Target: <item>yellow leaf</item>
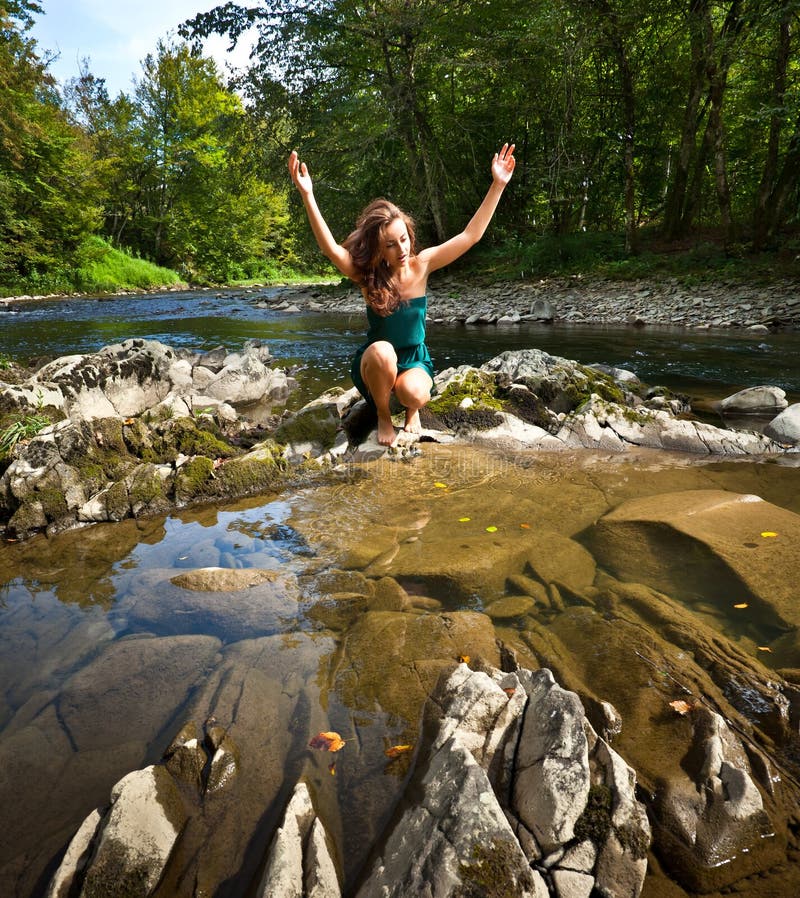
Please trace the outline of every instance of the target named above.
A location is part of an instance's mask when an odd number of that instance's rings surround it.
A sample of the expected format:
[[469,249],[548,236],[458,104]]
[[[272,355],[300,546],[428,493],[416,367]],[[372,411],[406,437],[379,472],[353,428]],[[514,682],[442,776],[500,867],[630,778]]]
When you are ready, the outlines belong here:
[[764,538],[773,538],[778,536],[778,533],[773,531],[763,531],[760,535]]
[[336,771],[335,770],[335,762],[331,762],[328,768],[330,775],[334,776]]
[[470,656],[468,655],[459,655],[457,660],[461,663],[469,664],[470,660]]
[[440,482],[434,482],[434,487],[442,489],[446,489],[447,487],[448,486],[444,483]]
[[335,752],[339,751],[345,746],[346,742],[342,740],[339,734],[335,732],[321,732],[311,739],[309,743],[310,748]]
[[492,525],[485,528],[487,532],[492,533],[497,532],[498,528],[496,526]]
[[669,703],[669,706],[680,715],[684,716],[690,713],[695,707],[684,700],[676,700]]
[[772,649],[768,646],[758,646],[758,651],[771,653]]
[[748,603],[739,603],[732,606],[736,609],[744,609],[748,607]]
[[398,757],[402,754],[412,750],[413,746],[409,744],[404,745],[396,745],[385,750],[385,755],[388,757],[393,759]]
[[472,519],[469,517],[461,517],[460,519],[459,517],[459,522],[468,522]]

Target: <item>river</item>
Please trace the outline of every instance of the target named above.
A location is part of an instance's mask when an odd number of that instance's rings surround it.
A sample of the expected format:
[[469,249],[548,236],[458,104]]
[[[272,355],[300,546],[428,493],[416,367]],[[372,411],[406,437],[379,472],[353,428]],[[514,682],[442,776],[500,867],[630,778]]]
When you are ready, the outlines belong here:
[[[430,447],[412,465],[376,463],[335,483],[221,506],[189,509],[161,518],[130,521],[0,546],[0,895],[18,898],[40,897],[68,840],[90,810],[107,802],[112,785],[130,770],[158,761],[181,725],[214,714],[230,729],[240,751],[241,771],[227,804],[205,806],[206,826],[243,830],[238,839],[222,834],[211,849],[194,833],[181,848],[186,869],[207,877],[217,898],[250,895],[273,828],[296,776],[309,777],[341,854],[345,885],[351,887],[400,794],[408,767],[386,764],[384,746],[418,739],[420,698],[406,679],[409,647],[381,648],[356,638],[369,592],[382,573],[391,572],[392,551],[418,552],[424,572],[449,563],[447,535],[455,526],[476,560],[491,527],[494,544],[541,529],[576,538],[598,518],[628,498],[715,489],[758,495],[782,509],[800,515],[797,469],[790,461],[714,462],[647,450],[619,458],[593,452],[499,456],[476,450]],[[361,316],[289,315],[256,310],[237,295],[192,294],[26,303],[3,313],[0,351],[18,357],[89,351],[128,337],[155,337],[176,346],[234,348],[248,338],[264,339],[277,359],[296,366],[305,397],[341,379],[348,354],[361,340]],[[680,331],[526,326],[510,329],[431,326],[430,341],[438,367],[484,360],[505,349],[534,345],[567,357],[627,366],[643,378],[709,399],[756,383],[771,383],[800,394],[797,335],[758,336]],[[584,676],[636,724],[624,730],[618,750],[643,772],[679,761],[670,719],[639,713],[633,685],[667,703],[670,683],[652,683],[651,669],[635,662],[635,651],[586,643],[604,616],[577,605],[548,623],[574,657],[576,682]],[[758,650],[776,636],[756,615],[746,618],[713,600],[712,568],[707,583],[700,578],[691,600],[678,596],[698,621],[759,664],[771,661]],[[404,580],[415,615],[481,611],[497,598],[497,589],[461,594],[425,573]],[[280,582],[220,593],[196,592],[173,582],[180,574],[207,567],[279,571]],[[335,775],[306,747],[310,734],[336,729],[350,740],[337,761]],[[495,633],[532,665],[537,662],[524,618],[495,621]],[[655,867],[645,886],[645,898],[688,895]],[[798,881],[766,875],[761,895],[793,896]],[[161,898],[192,894],[180,877],[159,892]],[[800,658],[782,654],[781,666],[800,668]],[[603,662],[592,672],[588,652]],[[520,570],[497,570],[497,581]]]

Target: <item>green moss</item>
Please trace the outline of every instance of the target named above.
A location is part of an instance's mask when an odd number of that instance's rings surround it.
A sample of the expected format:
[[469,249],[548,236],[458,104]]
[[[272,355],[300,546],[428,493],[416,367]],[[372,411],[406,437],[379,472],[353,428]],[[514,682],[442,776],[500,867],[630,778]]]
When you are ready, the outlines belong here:
[[476,844],[472,851],[473,863],[462,862],[460,871],[463,884],[453,893],[455,898],[514,898],[530,892],[534,889],[533,877],[529,868],[521,863],[519,854],[513,842],[494,837],[490,845]]
[[630,824],[626,824],[615,829],[618,838],[623,847],[632,854],[634,858],[638,860],[646,857],[650,846],[650,841],[639,827]]
[[206,484],[214,477],[213,460],[203,457],[195,457],[180,467],[175,478],[175,496],[177,501],[182,502],[191,500],[205,494]]
[[67,515],[68,511],[66,500],[63,492],[54,487],[37,490],[36,497],[39,501],[48,521],[55,521]]
[[183,417],[160,423],[149,436],[149,440],[143,439],[140,434],[131,441],[138,441],[143,460],[156,463],[168,463],[174,461],[178,454],[193,456],[197,455],[212,459],[233,456],[237,451],[229,444],[221,439],[213,421],[205,418],[199,421],[188,417]]
[[595,785],[590,788],[586,806],[575,825],[575,837],[580,840],[588,839],[598,846],[603,845],[611,827],[612,795],[611,791],[606,785]]
[[129,497],[132,508],[135,514],[153,503],[159,504],[166,499],[166,490],[165,483],[155,470],[144,465],[135,474],[129,490]]
[[471,398],[475,404],[498,411],[503,410],[503,403],[498,394],[498,389],[496,379],[494,375],[478,371],[469,371],[464,377],[453,381],[446,387],[440,395],[434,397],[427,406],[434,414],[440,416],[459,408],[465,398]]
[[282,442],[295,444],[307,442],[320,443],[325,451],[333,446],[339,426],[339,422],[332,414],[330,409],[324,405],[318,405],[301,411],[279,425],[274,434],[276,439]]

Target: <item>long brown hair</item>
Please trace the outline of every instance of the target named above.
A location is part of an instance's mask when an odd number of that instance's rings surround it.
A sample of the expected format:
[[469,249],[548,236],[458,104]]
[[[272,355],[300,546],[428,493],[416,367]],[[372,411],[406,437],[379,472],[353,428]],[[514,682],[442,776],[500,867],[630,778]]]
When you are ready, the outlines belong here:
[[387,226],[397,218],[403,219],[409,234],[410,253],[416,254],[416,239],[414,223],[410,217],[390,201],[380,198],[373,201],[362,211],[357,220],[355,230],[343,241],[343,246],[348,250],[359,273],[361,286],[365,289],[367,304],[378,314],[384,317],[392,313],[402,302],[398,286],[391,280],[391,272],[382,259],[382,238]]

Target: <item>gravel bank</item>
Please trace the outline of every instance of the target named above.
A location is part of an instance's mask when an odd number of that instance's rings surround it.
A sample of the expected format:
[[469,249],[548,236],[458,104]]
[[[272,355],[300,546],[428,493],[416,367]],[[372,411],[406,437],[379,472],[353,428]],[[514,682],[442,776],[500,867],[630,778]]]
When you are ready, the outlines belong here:
[[[689,328],[734,328],[763,332],[800,328],[800,281],[778,281],[765,285],[718,282],[690,288],[674,279],[625,282],[579,276],[477,286],[466,284],[454,278],[433,276],[429,286],[429,314],[432,319],[472,324],[512,325],[520,321],[547,320],[562,323],[591,323],[682,326]],[[302,311],[357,312],[363,308],[363,301],[357,289],[339,291],[330,287],[286,287],[274,297],[253,299],[267,308]]]

